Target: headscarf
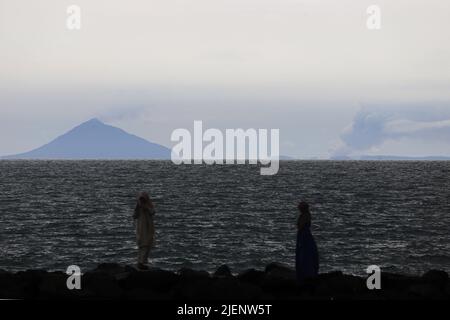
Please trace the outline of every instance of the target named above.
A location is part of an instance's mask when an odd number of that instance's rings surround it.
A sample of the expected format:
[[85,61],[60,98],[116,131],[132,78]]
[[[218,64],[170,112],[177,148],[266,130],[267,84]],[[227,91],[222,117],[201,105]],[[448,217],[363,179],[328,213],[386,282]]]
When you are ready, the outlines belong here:
[[138,195],[137,199],[137,203],[134,212],[133,219],[137,219],[142,212],[147,213],[151,215],[154,215],[154,207],[152,201],[149,196],[150,195],[146,192],[140,192]]
[[300,201],[298,205],[298,209],[299,209],[301,213],[309,213],[309,204],[307,202],[303,201]]

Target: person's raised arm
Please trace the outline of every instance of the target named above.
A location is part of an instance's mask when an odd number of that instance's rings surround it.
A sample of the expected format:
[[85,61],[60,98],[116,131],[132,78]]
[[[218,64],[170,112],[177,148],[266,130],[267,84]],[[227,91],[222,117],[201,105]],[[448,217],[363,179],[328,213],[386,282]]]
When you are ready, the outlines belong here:
[[134,221],[135,220],[139,217],[139,205],[137,204],[134,210],[133,217]]

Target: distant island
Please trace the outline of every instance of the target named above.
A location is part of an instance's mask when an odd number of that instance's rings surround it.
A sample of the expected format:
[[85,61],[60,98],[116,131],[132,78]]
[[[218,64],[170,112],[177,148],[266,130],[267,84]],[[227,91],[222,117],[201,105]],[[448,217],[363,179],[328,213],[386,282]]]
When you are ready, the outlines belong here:
[[408,156],[381,155],[362,155],[357,157],[347,156],[339,156],[331,157],[330,160],[355,160],[378,161],[439,161],[450,160],[450,157],[442,156],[424,156],[420,157]]
[[[53,160],[91,160],[95,159],[118,160],[171,160],[171,150],[163,145],[153,143],[135,135],[128,133],[122,129],[106,124],[96,118],[94,118],[79,125],[48,143],[38,148],[32,150],[28,152],[0,157],[0,159],[27,159],[31,160],[36,159]],[[394,161],[413,160],[420,161],[431,161],[450,160],[450,157],[444,156],[426,156],[422,157],[404,156],[380,155],[362,155],[360,156],[332,156],[328,160],[347,160]],[[300,158],[284,155],[280,155],[280,160],[320,160],[313,158]]]
[[95,118],[81,124],[50,142],[36,149],[23,153],[2,157],[2,159],[70,159],[76,160],[87,159],[144,159],[167,160],[171,159],[171,150],[164,146],[150,142],[137,136],[130,134],[119,128],[108,125]]
[[367,156],[362,156],[361,155],[360,160],[417,160],[426,160],[433,161],[446,160],[450,160],[450,157],[440,156],[425,156],[421,157],[405,156],[400,156],[380,155],[365,155]]

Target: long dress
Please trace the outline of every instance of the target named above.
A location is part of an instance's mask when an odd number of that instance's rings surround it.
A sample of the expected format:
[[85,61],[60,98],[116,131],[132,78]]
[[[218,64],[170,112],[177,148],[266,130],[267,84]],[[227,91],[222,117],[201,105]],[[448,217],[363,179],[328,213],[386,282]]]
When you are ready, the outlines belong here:
[[138,247],[152,247],[154,242],[154,234],[155,234],[153,217],[155,213],[154,208],[149,208],[137,206],[135,210],[134,218],[136,219],[136,238]]
[[296,268],[297,278],[300,283],[306,278],[317,276],[319,269],[319,263],[318,250],[314,239],[310,230],[310,222],[307,222],[301,230],[298,230],[297,236],[296,255]]

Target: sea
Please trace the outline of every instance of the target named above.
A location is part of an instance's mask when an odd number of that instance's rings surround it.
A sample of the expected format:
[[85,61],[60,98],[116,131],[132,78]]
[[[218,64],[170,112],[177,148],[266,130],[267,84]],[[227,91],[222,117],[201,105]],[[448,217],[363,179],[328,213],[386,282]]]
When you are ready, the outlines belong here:
[[15,271],[30,269],[65,270],[70,265],[78,265],[84,272],[106,261],[131,265],[136,263],[137,251],[134,224],[132,217],[138,191],[148,191],[156,206],[155,224],[156,228],[155,245],[150,255],[150,264],[155,267],[175,271],[185,267],[212,272],[225,263],[236,273],[250,268],[263,269],[268,263],[277,262],[295,267],[297,203],[302,199],[310,204],[312,219],[312,232],[319,248],[320,272],[339,270],[349,274],[364,275],[369,265],[378,265],[382,271],[418,275],[432,269],[450,271],[450,161],[281,161],[279,173],[272,176],[261,175],[258,165],[176,165],[168,161],[16,161],[2,160],[0,164],[0,269]]

